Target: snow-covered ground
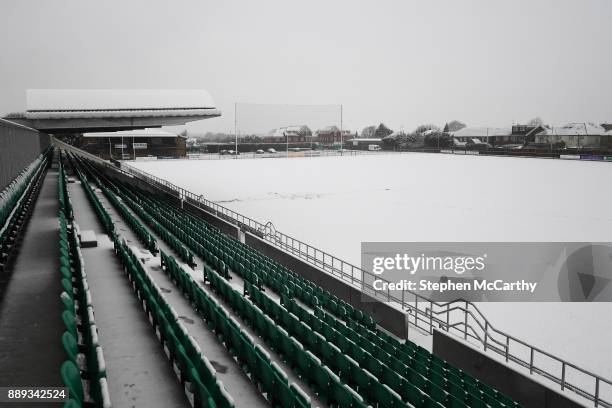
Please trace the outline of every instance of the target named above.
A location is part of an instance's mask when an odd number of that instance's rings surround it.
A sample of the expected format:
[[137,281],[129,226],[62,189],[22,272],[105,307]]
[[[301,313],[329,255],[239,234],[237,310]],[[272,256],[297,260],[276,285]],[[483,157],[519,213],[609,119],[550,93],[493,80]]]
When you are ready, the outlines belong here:
[[[360,264],[360,242],[365,241],[562,241],[612,242],[612,191],[607,184],[612,177],[612,163],[537,159],[414,154],[282,159],[162,161],[129,163],[138,168],[174,183],[263,223],[271,220],[277,229],[329,252],[356,265]],[[605,377],[612,378],[612,304],[530,303],[490,303],[479,305],[494,326]]]

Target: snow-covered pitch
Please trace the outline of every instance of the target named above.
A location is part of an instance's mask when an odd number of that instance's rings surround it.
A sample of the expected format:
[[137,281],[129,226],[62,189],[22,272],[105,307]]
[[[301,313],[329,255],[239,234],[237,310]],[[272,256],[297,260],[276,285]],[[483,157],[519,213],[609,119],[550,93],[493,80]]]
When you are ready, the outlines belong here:
[[[612,190],[608,185],[612,172],[612,163],[539,159],[467,156],[410,153],[360,156],[282,159],[175,160],[132,163],[135,167],[160,177],[261,222],[272,221],[276,229],[329,252],[359,266],[361,241],[525,241],[563,241],[612,242]],[[494,326],[607,378],[612,378],[612,332],[612,304],[531,303],[527,304],[490,304],[481,307]]]

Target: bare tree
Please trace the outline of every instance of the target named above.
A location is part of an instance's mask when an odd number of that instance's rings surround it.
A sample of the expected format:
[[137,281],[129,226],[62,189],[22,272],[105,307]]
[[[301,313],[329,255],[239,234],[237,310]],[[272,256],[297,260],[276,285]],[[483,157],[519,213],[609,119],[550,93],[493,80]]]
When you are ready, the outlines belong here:
[[361,138],[373,138],[376,131],[376,126],[372,125],[373,126],[368,126],[363,129],[361,133]]
[[415,129],[414,133],[419,134],[421,134],[429,130],[441,131],[439,130],[441,129],[437,126],[433,124],[425,124],[419,126]]
[[533,118],[527,122],[527,125],[532,126],[544,126],[544,122],[539,116],[534,118]]
[[444,130],[446,131],[444,132],[454,132],[466,127],[466,124],[460,121],[456,120],[453,120],[447,123],[448,128]]

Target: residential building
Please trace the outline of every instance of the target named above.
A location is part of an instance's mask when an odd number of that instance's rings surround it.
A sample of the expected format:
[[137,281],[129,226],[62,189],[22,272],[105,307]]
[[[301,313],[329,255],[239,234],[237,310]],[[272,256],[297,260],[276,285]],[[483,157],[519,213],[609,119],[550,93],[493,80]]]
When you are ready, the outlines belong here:
[[298,143],[311,142],[313,134],[309,127],[305,125],[299,126],[289,126],[277,128],[272,130],[267,134],[263,138],[264,143]]

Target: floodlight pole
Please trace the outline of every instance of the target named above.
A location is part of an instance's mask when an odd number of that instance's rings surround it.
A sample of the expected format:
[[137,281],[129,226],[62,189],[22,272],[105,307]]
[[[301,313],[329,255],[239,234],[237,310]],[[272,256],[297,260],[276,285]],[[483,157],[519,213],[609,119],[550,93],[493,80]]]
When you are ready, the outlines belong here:
[[340,140],[341,144],[340,148],[341,156],[343,155],[343,106],[344,105],[340,104]]
[[236,160],[238,156],[238,145],[237,126],[237,102],[235,102],[235,150],[235,156]]

